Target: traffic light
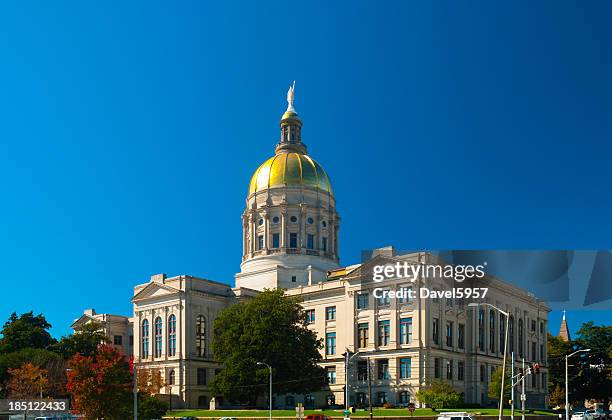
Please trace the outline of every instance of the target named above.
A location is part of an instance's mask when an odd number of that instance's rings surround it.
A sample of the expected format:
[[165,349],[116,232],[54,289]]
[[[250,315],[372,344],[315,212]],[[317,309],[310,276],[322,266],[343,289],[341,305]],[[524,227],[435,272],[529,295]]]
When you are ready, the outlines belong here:
[[539,374],[540,372],[540,364],[536,363],[535,362],[532,366],[533,373],[535,374]]

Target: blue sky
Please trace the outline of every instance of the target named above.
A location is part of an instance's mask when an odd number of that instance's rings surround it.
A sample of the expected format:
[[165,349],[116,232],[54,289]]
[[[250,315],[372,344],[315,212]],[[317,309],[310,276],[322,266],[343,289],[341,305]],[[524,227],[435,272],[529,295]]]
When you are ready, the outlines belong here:
[[[296,78],[296,107],[304,122],[303,136],[311,154],[328,170],[334,186],[342,221],[340,237],[342,263],[358,262],[361,250],[391,244],[403,249],[610,249],[612,200],[610,189],[612,63],[609,52],[611,3],[550,1],[452,2],[164,2],[13,2],[0,5],[0,157],[1,161],[0,254],[3,282],[0,319],[31,309],[46,314],[56,335],[63,334],[84,308],[95,307],[99,312],[130,313],[132,288],[156,273],[189,274],[231,283],[241,261],[241,216],[250,175],[273,151],[288,84]],[[569,317],[574,330],[578,319],[594,318],[603,324],[612,322],[610,311],[584,311]]]

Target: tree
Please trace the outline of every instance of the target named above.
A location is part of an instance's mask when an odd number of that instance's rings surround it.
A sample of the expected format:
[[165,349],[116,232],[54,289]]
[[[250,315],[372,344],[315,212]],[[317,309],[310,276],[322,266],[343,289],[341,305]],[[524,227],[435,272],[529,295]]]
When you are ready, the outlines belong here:
[[224,396],[232,401],[253,405],[259,395],[267,395],[269,376],[268,367],[256,364],[263,361],[273,367],[274,393],[304,393],[320,389],[325,383],[325,372],[318,364],[322,359],[319,351],[322,347],[322,340],[316,338],[316,333],[308,329],[306,315],[296,298],[284,296],[283,290],[266,290],[249,301],[238,303],[225,308],[215,320],[212,348],[215,359],[223,363],[224,367],[215,376],[210,384],[211,391],[218,396]]
[[462,395],[453,388],[450,384],[438,380],[434,381],[428,386],[419,389],[416,394],[418,401],[430,407],[434,410],[445,408],[453,408],[458,407],[463,404],[463,400]]
[[[501,390],[502,368],[496,368],[493,372],[491,376],[491,380],[488,386],[488,396],[499,401],[500,394]],[[506,369],[504,383],[504,401],[510,400],[510,396],[511,380],[510,373],[508,369]]]
[[37,366],[30,362],[26,362],[20,367],[16,368],[12,368],[8,370],[10,377],[7,387],[10,398],[42,398],[49,388],[49,381],[47,377],[47,371]]
[[573,373],[576,380],[572,385],[572,400],[575,401],[586,399],[590,399],[603,402],[606,406],[612,395],[612,383],[608,376],[608,368],[612,363],[611,353],[612,349],[612,326],[597,326],[592,322],[588,322],[583,324],[577,334],[575,341],[575,349],[590,349],[589,353],[582,353],[572,357]]
[[66,396],[65,387],[66,380],[65,373],[65,362],[61,356],[44,349],[37,349],[27,348],[21,350],[5,354],[0,354],[0,381],[1,395],[5,396],[8,382],[10,379],[9,369],[20,368],[25,362],[30,362],[34,365],[47,371],[49,383],[48,395],[57,398]]
[[[160,419],[165,414],[168,409],[168,403],[156,397],[147,394],[139,393],[138,396],[138,418],[143,420]],[[133,414],[133,407],[131,412]]]
[[161,373],[160,369],[156,369],[138,368],[137,371],[137,377],[138,391],[148,395],[154,395],[159,394],[161,389],[164,384]]
[[102,329],[100,324],[96,322],[88,322],[77,328],[73,334],[64,337],[58,342],[51,346],[52,351],[61,354],[67,360],[71,358],[78,353],[83,356],[94,356],[98,348],[101,343],[108,343],[109,341]]
[[20,315],[19,318],[16,313],[12,313],[0,332],[3,336],[0,339],[0,354],[3,354],[18,351],[27,348],[32,348],[45,349],[55,342],[47,330],[51,327],[42,314],[34,316],[32,311]]
[[558,387],[565,389],[565,355],[570,354],[573,350],[572,342],[567,342],[558,337],[552,335],[548,332],[547,339],[548,377],[548,389],[550,394]]
[[565,406],[565,393],[564,389],[560,384],[556,384],[549,394],[549,404],[552,408],[553,407]]
[[103,417],[107,420],[123,420],[130,417],[131,405],[132,377],[127,360],[113,347],[109,345],[101,345],[95,356],[82,356],[77,354],[69,361],[68,383],[67,387],[72,397],[73,406],[76,411],[84,415],[85,420],[92,420]]

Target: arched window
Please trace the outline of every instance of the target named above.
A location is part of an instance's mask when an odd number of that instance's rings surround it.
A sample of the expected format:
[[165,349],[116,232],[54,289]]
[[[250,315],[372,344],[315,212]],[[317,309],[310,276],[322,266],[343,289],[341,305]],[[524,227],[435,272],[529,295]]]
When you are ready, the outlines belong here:
[[142,357],[146,359],[149,355],[149,321],[146,319],[142,321],[142,330],[141,334],[142,336],[141,340],[142,344]]
[[519,357],[523,358],[523,320],[519,318],[518,325],[518,345]]
[[176,316],[173,314],[169,316],[167,328],[168,332],[168,356],[176,356]]
[[198,315],[196,319],[196,355],[199,357],[205,357],[206,353],[206,318],[202,315]]
[[162,351],[162,321],[161,317],[157,317],[155,320],[154,332],[155,336],[155,343],[154,356],[157,357],[161,357]]
[[176,380],[175,375],[176,377],[175,370],[173,369],[168,372],[168,378],[167,383],[170,385],[174,385]]
[[490,335],[489,340],[490,350],[491,352],[495,352],[495,327],[496,315],[494,310],[490,310],[489,316],[490,328]]

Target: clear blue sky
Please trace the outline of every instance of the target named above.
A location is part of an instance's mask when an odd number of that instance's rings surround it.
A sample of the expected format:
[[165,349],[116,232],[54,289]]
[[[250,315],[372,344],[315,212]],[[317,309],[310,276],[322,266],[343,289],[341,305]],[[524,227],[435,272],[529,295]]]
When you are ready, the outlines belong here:
[[[358,262],[360,250],[391,244],[403,249],[611,249],[612,59],[610,53],[612,3],[603,1],[359,2],[57,2],[4,2],[0,7],[0,239],[0,259],[3,279],[0,321],[14,311],[44,312],[60,336],[87,306],[103,312],[130,314],[132,288],[156,273],[189,274],[231,283],[241,259],[241,216],[250,175],[273,152],[288,84],[297,79],[296,107],[304,122],[303,136],[311,154],[330,172],[343,222],[340,232],[342,263]],[[610,312],[585,312],[575,317],[592,317],[603,324],[612,322]]]

